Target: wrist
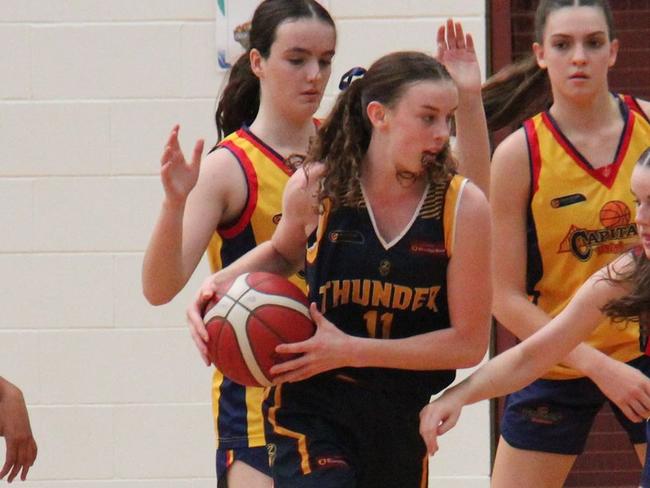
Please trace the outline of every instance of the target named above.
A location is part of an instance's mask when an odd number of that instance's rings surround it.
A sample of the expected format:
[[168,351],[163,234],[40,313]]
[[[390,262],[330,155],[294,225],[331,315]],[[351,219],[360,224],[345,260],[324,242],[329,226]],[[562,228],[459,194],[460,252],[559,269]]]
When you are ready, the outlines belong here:
[[180,213],[184,212],[186,201],[186,197],[171,197],[166,194],[162,204],[163,211],[167,212]]

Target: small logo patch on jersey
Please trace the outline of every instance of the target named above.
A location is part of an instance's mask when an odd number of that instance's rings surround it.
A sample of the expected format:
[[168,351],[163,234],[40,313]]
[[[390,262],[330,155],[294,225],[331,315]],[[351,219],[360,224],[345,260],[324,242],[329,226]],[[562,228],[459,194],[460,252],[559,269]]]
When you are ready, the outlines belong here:
[[329,241],[333,243],[342,243],[363,244],[365,240],[363,235],[360,231],[346,230],[334,230],[328,233],[328,237]]
[[434,257],[439,257],[441,258],[446,256],[446,250],[443,242],[439,242],[433,243],[429,242],[419,241],[413,241],[410,246],[410,252],[413,254],[426,255],[430,255]]
[[320,468],[348,468],[349,466],[348,462],[343,457],[339,456],[322,456],[317,458],[316,459],[316,465]]
[[282,215],[283,214],[277,214],[272,217],[272,222],[276,225],[278,225],[281,219]]
[[572,205],[578,203],[586,201],[586,197],[583,194],[578,193],[555,198],[551,200],[551,204],[552,208],[560,208]]
[[379,268],[378,268],[380,275],[384,277],[386,276],[390,273],[391,267],[391,262],[388,260],[382,260],[379,264]]

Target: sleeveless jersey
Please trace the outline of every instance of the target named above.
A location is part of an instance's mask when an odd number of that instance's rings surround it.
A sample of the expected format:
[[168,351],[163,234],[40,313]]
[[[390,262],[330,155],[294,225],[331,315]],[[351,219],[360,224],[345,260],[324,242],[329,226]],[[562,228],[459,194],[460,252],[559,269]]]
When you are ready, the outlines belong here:
[[[283,158],[246,128],[242,128],[222,140],[217,146],[231,152],[239,163],[245,175],[248,193],[245,207],[237,221],[217,229],[211,240],[207,250],[211,267],[214,272],[228,265],[260,243],[270,239],[281,216],[283,190],[292,172],[285,164]],[[246,387],[230,381],[215,368],[212,387],[213,413],[218,447],[227,449],[262,446],[266,444],[261,406],[264,393],[264,388]],[[304,279],[295,276],[290,279],[304,290],[305,286]]]
[[[641,154],[650,144],[650,124],[631,97],[620,96],[619,101],[624,127],[613,163],[595,170],[565,136],[548,112],[541,113],[524,122],[530,158],[531,188],[527,222],[527,292],[534,303],[551,316],[557,315],[567,304],[574,293],[589,276],[638,243],[636,226],[634,222],[635,204],[630,188],[630,177],[635,164]],[[627,362],[641,355],[638,344],[638,328],[614,323],[607,319],[603,321],[586,342],[614,359]],[[545,375],[545,379],[568,379],[584,376],[581,372],[558,364]]]
[[[446,271],[453,247],[455,219],[465,179],[456,175],[450,183],[431,185],[427,188],[409,226],[389,244],[378,235],[372,211],[363,200],[350,205],[345,204],[331,212],[327,199],[317,228],[308,241],[306,272],[310,300],[318,304],[320,310],[329,320],[346,333],[355,336],[390,340],[412,336],[450,327],[447,294]],[[327,373],[375,389],[390,392],[409,402],[428,402],[431,395],[441,390],[453,381],[455,374],[454,370],[416,371],[382,368],[343,368]]]

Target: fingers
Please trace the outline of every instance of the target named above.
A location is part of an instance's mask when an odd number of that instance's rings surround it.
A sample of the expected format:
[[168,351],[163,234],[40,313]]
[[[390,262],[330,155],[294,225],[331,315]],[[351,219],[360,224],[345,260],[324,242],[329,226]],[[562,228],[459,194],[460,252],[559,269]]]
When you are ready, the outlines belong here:
[[0,473],[0,479],[3,479],[10,471],[14,465],[16,457],[16,449],[14,445],[8,441],[6,443],[6,457],[5,462]]
[[193,303],[191,303],[186,312],[186,314],[191,336],[206,366],[210,366],[210,361],[208,354],[207,343],[209,339],[209,335],[203,321],[204,310],[207,304],[214,296],[214,291],[208,289],[202,288]]
[[204,141],[203,139],[199,139],[196,143],[194,148],[192,160],[192,166],[196,166],[196,167],[200,166],[200,163],[204,146]]
[[466,35],[466,49],[469,51],[474,52],[475,50],[473,38],[471,34],[469,33],[467,34]]
[[456,47],[459,49],[465,49],[466,47],[465,37],[463,31],[462,25],[459,21],[454,24],[455,26],[455,33]]
[[444,25],[440,26],[438,30],[436,39],[438,48],[438,57],[440,57],[445,50],[452,50],[454,49],[463,50],[467,49],[473,51],[474,49],[474,43],[471,34],[465,34],[461,22],[454,22],[452,18],[449,18]]
[[445,32],[445,25],[442,25],[438,28],[436,40],[437,48],[437,56],[436,56],[439,61],[441,60],[446,49]]

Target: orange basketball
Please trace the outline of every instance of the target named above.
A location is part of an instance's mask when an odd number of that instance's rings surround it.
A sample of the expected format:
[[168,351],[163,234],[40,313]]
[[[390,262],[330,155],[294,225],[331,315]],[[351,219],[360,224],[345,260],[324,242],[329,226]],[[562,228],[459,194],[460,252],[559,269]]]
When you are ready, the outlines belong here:
[[603,226],[610,228],[629,224],[631,220],[631,213],[629,208],[623,201],[609,201],[601,208],[599,216],[601,222]]
[[268,370],[275,364],[291,359],[296,355],[277,354],[274,349],[278,344],[304,341],[314,334],[315,326],[310,317],[307,299],[302,290],[285,278],[274,274],[262,272],[254,272],[241,275],[231,281],[220,285],[215,299],[208,305],[204,320],[209,336],[208,347],[208,355],[213,364],[227,377],[240,384],[251,386],[270,386],[273,380]]

